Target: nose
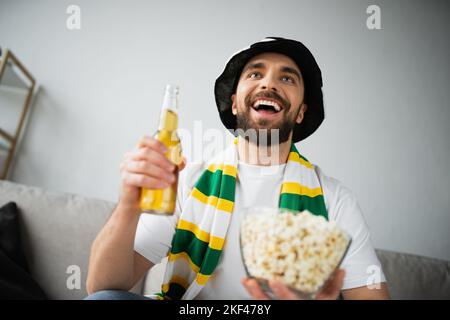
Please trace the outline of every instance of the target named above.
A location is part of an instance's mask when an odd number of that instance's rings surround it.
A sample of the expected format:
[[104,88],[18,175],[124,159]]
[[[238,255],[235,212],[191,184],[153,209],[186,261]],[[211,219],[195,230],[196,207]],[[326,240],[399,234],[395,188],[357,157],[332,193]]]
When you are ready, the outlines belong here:
[[278,91],[274,77],[268,74],[267,76],[262,79],[261,78],[260,86],[261,90],[268,90],[277,92]]

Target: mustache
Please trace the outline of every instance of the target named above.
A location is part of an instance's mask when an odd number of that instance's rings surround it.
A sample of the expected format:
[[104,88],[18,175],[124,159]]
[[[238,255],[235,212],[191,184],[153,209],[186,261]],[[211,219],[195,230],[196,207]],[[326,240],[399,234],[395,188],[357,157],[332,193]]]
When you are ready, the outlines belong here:
[[245,105],[251,107],[254,101],[258,99],[260,99],[267,98],[276,100],[276,101],[282,105],[283,109],[288,108],[290,108],[290,102],[281,97],[278,93],[271,91],[263,91],[258,93],[253,96],[249,95],[245,98]]

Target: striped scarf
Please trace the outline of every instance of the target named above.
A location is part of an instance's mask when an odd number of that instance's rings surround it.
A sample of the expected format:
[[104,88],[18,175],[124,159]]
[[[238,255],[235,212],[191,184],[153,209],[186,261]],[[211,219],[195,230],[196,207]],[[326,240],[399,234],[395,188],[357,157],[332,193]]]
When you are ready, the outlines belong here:
[[[162,292],[152,296],[158,299],[194,299],[207,282],[218,264],[224,245],[234,205],[238,158],[236,145],[238,140],[236,137],[233,144],[220,153],[209,162],[207,167],[195,185],[184,205],[174,235],[162,286]],[[321,186],[313,165],[299,153],[293,143],[288,158],[282,182],[279,203],[279,207],[300,211],[307,210],[316,215],[321,215],[328,218]]]

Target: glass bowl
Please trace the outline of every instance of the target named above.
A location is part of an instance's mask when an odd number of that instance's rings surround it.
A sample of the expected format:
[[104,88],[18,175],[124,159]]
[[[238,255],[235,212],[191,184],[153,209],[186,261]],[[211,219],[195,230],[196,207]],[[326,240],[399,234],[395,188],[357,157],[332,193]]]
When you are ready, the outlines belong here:
[[271,298],[276,298],[267,282],[271,279],[280,280],[302,299],[314,299],[316,294],[320,291],[341,264],[351,244],[351,237],[333,222],[329,222],[325,218],[314,215],[307,211],[300,212],[288,209],[265,207],[253,207],[243,209],[240,213],[240,234],[239,239],[242,262],[247,276],[256,280],[264,292]]

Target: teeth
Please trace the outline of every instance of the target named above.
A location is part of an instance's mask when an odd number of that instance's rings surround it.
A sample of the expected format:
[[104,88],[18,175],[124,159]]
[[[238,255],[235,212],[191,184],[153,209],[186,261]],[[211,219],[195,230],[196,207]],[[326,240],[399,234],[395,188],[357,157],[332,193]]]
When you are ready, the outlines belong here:
[[281,110],[281,106],[277,103],[272,101],[264,100],[258,100],[254,103],[253,107],[258,107],[260,105],[269,105],[274,107],[277,112]]

